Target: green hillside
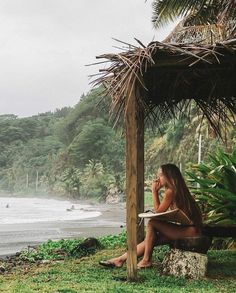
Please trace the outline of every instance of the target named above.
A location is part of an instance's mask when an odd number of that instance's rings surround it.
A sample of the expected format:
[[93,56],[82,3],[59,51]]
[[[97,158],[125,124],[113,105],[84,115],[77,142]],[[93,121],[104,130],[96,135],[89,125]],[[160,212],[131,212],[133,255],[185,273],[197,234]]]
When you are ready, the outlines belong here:
[[[114,129],[112,119],[109,119],[109,110],[100,96],[101,89],[97,88],[82,96],[78,104],[71,108],[67,107],[51,112],[44,113],[25,118],[19,118],[14,115],[0,115],[0,190],[2,194],[36,194],[69,195],[77,198],[86,197],[104,198],[109,188],[116,188],[120,191],[124,191],[125,145],[124,135],[121,124]],[[161,164],[168,162],[174,162],[184,171],[198,161],[199,133],[202,133],[202,144],[201,159],[206,161],[209,152],[213,152],[219,147],[226,151],[231,151],[235,142],[235,131],[232,126],[226,126],[228,130],[225,143],[218,139],[207,123],[195,110],[194,104],[188,115],[182,115],[178,121],[166,121],[163,125],[161,134],[155,129],[146,128],[145,133],[145,168],[147,184]]]

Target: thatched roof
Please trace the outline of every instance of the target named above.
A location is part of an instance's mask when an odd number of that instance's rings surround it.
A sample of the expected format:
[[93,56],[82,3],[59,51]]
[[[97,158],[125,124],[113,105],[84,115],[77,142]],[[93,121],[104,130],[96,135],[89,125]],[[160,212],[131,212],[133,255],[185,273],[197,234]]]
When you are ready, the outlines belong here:
[[152,42],[146,47],[138,41],[139,46],[135,46],[126,44],[126,51],[116,54],[105,54],[96,58],[105,59],[101,63],[108,62],[108,66],[101,70],[99,77],[95,80],[95,84],[103,84],[106,89],[106,95],[110,96],[112,100],[112,111],[118,111],[118,116],[125,108],[126,102],[134,88],[138,93],[137,98],[140,106],[144,111],[146,118],[152,118],[158,122],[162,121],[163,118],[172,117],[180,110],[184,110],[186,106],[190,104],[190,100],[194,101],[198,107],[209,121],[215,130],[218,131],[220,122],[228,120],[235,121],[236,107],[236,39],[232,39],[227,41],[210,45],[184,44],[175,44],[156,42]]
[[217,42],[221,42],[225,40],[229,37],[229,31],[227,26],[225,25],[218,25],[214,24],[185,26],[184,23],[185,23],[185,19],[181,21],[178,24],[172,31],[163,41],[165,43],[191,43],[193,42],[199,44],[212,44]]

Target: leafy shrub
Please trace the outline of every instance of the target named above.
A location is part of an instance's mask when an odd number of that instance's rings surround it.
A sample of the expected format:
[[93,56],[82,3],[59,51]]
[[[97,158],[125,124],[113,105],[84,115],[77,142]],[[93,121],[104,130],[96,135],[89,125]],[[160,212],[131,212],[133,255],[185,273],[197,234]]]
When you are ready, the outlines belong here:
[[196,195],[202,206],[206,217],[205,221],[208,223],[229,224],[236,224],[236,149],[230,154],[225,153],[221,150],[217,151],[214,155],[209,155],[210,161],[208,164],[203,163],[192,166],[192,172],[186,172],[191,177],[190,181],[198,184],[200,186],[191,188]]
[[[43,260],[57,260],[64,259],[68,257],[76,257],[78,258],[95,253],[100,246],[86,248],[86,249],[80,248],[82,249],[75,249],[85,240],[82,238],[80,239],[66,239],[68,240],[63,239],[56,241],[49,240],[46,242],[33,249],[28,249],[21,252],[20,257],[21,260],[32,262]],[[123,232],[117,235],[113,235],[105,236],[98,238],[102,248],[114,248],[120,246],[124,246],[126,242],[126,232]]]
[[83,240],[84,239],[68,239],[66,240],[62,239],[58,241],[56,241],[48,240],[48,241],[40,245],[36,248],[32,250],[24,250],[20,255],[20,259],[25,260],[31,261],[33,262],[39,260],[48,260],[63,259],[67,256],[70,256],[72,252]]

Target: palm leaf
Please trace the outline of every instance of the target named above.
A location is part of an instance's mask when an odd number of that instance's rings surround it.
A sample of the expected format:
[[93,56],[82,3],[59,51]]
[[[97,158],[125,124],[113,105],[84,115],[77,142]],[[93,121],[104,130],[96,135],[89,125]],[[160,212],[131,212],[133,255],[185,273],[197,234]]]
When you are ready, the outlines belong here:
[[194,173],[186,172],[194,181],[195,182],[199,183],[200,185],[208,187],[209,185],[213,185],[215,184],[215,180],[214,180],[207,178],[200,178],[196,175]]
[[152,22],[155,28],[158,28],[172,22],[178,18],[184,18],[171,33],[166,40],[168,42],[175,42],[179,43],[192,42],[194,37],[194,42],[203,43],[218,42],[230,38],[234,38],[236,34],[236,23],[235,21],[236,17],[235,0],[183,0],[185,1],[177,0],[154,0],[152,6],[153,11],[152,16]]
[[235,150],[230,154],[225,153],[221,150],[219,150],[214,154],[209,155],[210,163],[206,164],[202,163],[199,165],[195,165],[193,171],[186,173],[191,177],[190,182],[196,182],[200,184],[200,188],[192,187],[191,190],[195,193],[198,200],[200,204],[203,203],[204,211],[207,212],[207,222],[212,223],[236,223],[236,179],[235,156]]
[[225,168],[224,173],[225,177],[224,175],[223,181],[224,185],[226,188],[226,189],[231,190],[231,191],[236,193],[236,188],[235,171],[233,171],[233,170],[229,168]]
[[176,18],[181,17],[189,16],[186,21],[186,25],[195,25],[211,23],[221,23],[230,19],[235,19],[236,14],[235,7],[235,0],[225,0],[221,1],[217,0],[162,0],[154,0],[152,6],[153,10],[153,14],[152,21],[155,27],[158,27],[176,19]]
[[236,224],[236,220],[233,220],[228,218],[222,217],[223,218],[219,218],[218,221],[215,222],[216,224],[221,225],[232,225]]
[[236,194],[234,194],[231,192],[230,191],[218,188],[201,188],[201,191],[205,193],[210,193],[216,196],[220,196],[224,197],[225,200],[228,200],[236,202]]

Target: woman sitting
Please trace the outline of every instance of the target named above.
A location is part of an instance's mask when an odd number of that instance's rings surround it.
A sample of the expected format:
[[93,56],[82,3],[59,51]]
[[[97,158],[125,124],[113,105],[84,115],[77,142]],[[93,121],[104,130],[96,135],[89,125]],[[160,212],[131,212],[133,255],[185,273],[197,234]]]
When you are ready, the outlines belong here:
[[[163,221],[153,218],[148,222],[145,240],[137,245],[137,257],[143,256],[142,260],[138,263],[138,268],[144,268],[151,267],[152,263],[152,254],[154,246],[158,245],[167,244],[175,240],[186,237],[192,237],[199,236],[201,232],[202,219],[200,210],[196,202],[190,193],[188,188],[178,167],[173,164],[162,165],[156,179],[152,184],[152,193],[154,209],[156,213],[160,213],[176,208],[180,209],[188,216],[191,221],[190,225],[181,225]],[[121,267],[127,259],[127,253],[122,254],[124,255],[105,261],[100,261],[101,265],[109,267]],[[161,188],[164,188],[163,200],[161,202],[158,195]]]

